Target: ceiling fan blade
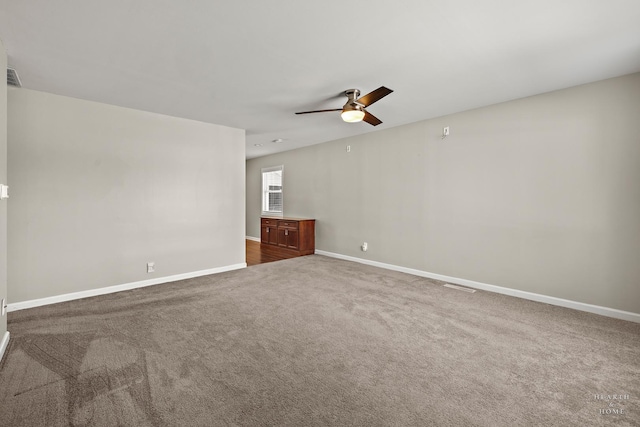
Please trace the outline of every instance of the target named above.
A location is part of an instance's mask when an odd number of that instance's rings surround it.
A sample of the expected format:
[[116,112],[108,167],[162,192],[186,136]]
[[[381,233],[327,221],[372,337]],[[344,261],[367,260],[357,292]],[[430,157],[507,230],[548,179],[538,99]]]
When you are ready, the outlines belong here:
[[303,114],[316,113],[323,112],[342,111],[342,108],[337,108],[339,109],[333,109],[319,110],[300,112],[299,112],[294,113],[298,115]]
[[374,103],[393,92],[394,91],[383,86],[357,99],[357,102],[365,107],[366,107]]
[[363,119],[363,121],[364,121],[374,126],[376,126],[382,123],[383,122],[370,113],[366,111],[365,110],[365,115]]

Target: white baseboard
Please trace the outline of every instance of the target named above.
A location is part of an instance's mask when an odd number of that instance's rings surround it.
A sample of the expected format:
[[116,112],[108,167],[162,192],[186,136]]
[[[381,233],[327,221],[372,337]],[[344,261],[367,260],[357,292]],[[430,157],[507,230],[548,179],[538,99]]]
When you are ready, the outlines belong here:
[[250,236],[246,236],[246,240],[256,241],[257,242],[261,242],[260,238]]
[[6,331],[1,342],[0,343],[0,362],[2,361],[4,354],[9,342],[10,336],[10,335],[9,331]]
[[7,304],[7,311],[9,312],[51,304],[106,294],[128,290],[165,283],[229,271],[246,268],[246,262],[237,264],[210,269],[162,277],[141,281],[77,292],[53,296],[44,298]]
[[611,308],[573,301],[540,294],[497,286],[469,280],[437,274],[409,268],[340,254],[319,250],[315,250],[316,254],[355,262],[423,277],[429,278],[473,288],[507,295],[525,299],[549,304],[592,313],[608,317],[615,318],[640,323],[640,314]]

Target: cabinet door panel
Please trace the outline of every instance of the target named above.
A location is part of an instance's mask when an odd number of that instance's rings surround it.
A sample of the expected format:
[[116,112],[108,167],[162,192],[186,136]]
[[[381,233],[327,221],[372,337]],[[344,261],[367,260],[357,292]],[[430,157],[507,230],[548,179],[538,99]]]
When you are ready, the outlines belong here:
[[299,247],[298,240],[298,230],[288,230],[287,243],[287,247],[291,249],[296,249],[296,251]]
[[268,228],[268,243],[273,245],[277,245],[278,241],[277,228],[272,226]]
[[278,228],[278,245],[284,247],[288,246],[287,245],[288,233],[288,229]]

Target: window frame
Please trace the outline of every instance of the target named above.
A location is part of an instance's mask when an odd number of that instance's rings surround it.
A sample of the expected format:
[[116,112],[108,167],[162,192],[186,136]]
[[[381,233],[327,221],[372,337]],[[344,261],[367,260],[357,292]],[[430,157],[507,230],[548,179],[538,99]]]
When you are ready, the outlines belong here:
[[[261,215],[264,216],[279,217],[283,217],[284,207],[284,165],[277,165],[279,166],[266,167],[261,169]],[[281,174],[280,191],[273,191],[266,188],[265,175],[266,173],[277,172],[279,171]],[[277,193],[281,194],[281,207],[282,207],[281,211],[277,211],[265,210],[265,207],[269,208],[268,203],[268,195],[272,193]]]

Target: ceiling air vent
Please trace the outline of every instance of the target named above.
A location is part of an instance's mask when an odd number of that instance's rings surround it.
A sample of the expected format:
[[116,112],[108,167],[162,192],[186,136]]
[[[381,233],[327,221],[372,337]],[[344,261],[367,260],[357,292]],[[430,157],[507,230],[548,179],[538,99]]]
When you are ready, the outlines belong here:
[[22,86],[18,75],[15,69],[9,68],[7,68],[7,84],[11,86],[18,87],[18,88]]

